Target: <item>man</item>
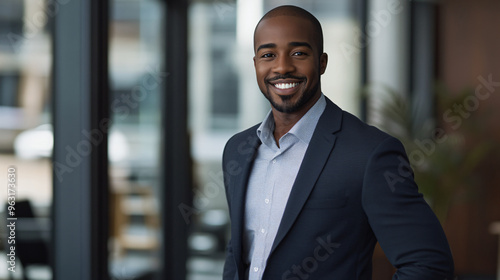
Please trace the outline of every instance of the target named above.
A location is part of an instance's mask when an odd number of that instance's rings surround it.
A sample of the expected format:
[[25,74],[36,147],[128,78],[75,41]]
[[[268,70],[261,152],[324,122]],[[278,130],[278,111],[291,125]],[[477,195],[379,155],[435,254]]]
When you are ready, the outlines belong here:
[[223,279],[271,279],[307,279],[362,280],[371,279],[372,269],[371,259],[377,240],[388,258],[397,270],[393,279],[433,280],[453,279],[453,262],[446,238],[436,217],[418,192],[402,145],[398,140],[362,122],[348,113],[344,112],[322,94],[320,79],[327,66],[327,54],[323,53],[323,37],[320,25],[316,18],[303,9],[292,6],[280,6],[267,13],[256,26],[254,37],[254,62],[259,88],[273,107],[262,123],[233,136],[226,145],[223,157],[224,179],[231,220],[231,240],[228,245]]

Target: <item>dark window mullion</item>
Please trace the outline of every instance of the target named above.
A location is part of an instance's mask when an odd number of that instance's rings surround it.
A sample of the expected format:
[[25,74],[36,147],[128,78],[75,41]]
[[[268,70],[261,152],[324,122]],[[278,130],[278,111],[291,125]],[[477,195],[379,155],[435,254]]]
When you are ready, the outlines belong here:
[[[54,23],[54,69],[53,88],[54,160],[53,237],[53,245],[54,279],[107,279],[107,219],[108,215],[107,144],[107,128],[102,125],[108,117],[107,62],[107,40],[108,2],[99,0],[75,0],[58,3],[59,7]],[[93,139],[87,138],[88,134],[95,135]]]
[[188,226],[185,222],[179,210],[179,205],[191,205],[192,196],[191,165],[187,127],[187,51],[188,47],[187,38],[187,15],[188,1],[182,0],[165,0],[167,4],[165,26],[166,33],[165,46],[165,67],[168,74],[165,85],[161,107],[162,117],[162,153],[161,164],[162,168],[161,189],[161,222],[163,236],[161,252],[162,256],[162,270],[159,279],[186,279],[187,244]]

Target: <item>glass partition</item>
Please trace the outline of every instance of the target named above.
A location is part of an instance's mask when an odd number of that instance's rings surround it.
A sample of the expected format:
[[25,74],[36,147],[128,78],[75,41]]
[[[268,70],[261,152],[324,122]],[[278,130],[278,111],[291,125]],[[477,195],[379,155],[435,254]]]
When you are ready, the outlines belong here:
[[50,103],[52,58],[52,35],[50,25],[54,15],[46,1],[1,0],[0,5],[0,172],[3,175],[0,194],[0,215],[2,222],[0,229],[0,279],[52,279],[52,271],[49,264],[52,194],[52,164],[51,159],[53,140]]
[[159,214],[160,210],[158,190],[159,186],[160,124],[160,95],[167,75],[163,71],[163,36],[164,6],[161,1],[151,0],[144,1],[136,0],[111,0],[109,55],[110,99],[112,125],[108,142],[110,167],[110,237],[109,242],[110,254],[109,265],[112,279],[141,279],[155,274],[159,270],[161,234]]

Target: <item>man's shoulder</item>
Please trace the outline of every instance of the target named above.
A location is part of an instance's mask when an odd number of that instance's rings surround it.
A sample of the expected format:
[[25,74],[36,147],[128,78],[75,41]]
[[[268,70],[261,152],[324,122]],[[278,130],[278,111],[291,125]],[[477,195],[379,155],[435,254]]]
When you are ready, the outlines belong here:
[[362,134],[376,138],[384,138],[391,137],[390,135],[376,127],[367,123],[356,116],[348,112],[343,111],[343,126],[345,126],[349,131],[349,127],[353,132]]
[[258,139],[257,132],[256,132],[258,128],[260,125],[260,123],[253,126],[235,134],[227,141],[228,144],[231,143],[243,141],[247,140],[248,138],[257,139]]
[[258,137],[256,132],[260,124],[260,123],[251,127],[232,136],[227,142],[224,149],[224,154],[228,153],[228,152],[245,150],[249,148],[253,147],[260,141]]
[[367,123],[356,116],[346,111],[342,111],[342,122],[341,137],[344,138],[344,142],[351,144],[348,146],[360,148],[362,150],[369,151],[380,145],[383,141],[391,141],[400,142],[397,138],[385,132],[374,126]]
[[338,127],[343,136],[350,136],[358,138],[363,137],[365,141],[379,141],[388,137],[392,137],[390,135],[371,125],[362,120],[358,117],[344,110],[327,98],[327,106],[323,115],[323,117],[326,119],[320,120],[319,124],[325,127],[326,126],[331,127],[332,125]]
[[330,99],[326,98],[327,104],[325,111],[317,124],[329,131],[332,130],[337,131],[338,129],[345,138],[350,136],[358,138],[362,137],[369,141],[372,140],[377,141],[391,136],[377,128],[367,123],[351,113],[344,110],[334,103]]

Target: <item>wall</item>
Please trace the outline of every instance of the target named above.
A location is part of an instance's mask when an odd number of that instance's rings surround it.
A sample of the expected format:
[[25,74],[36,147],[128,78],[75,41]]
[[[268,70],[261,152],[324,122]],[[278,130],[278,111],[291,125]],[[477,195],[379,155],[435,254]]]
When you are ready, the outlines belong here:
[[[481,83],[479,78],[483,77],[487,80],[489,75],[493,81],[500,82],[500,33],[498,29],[500,25],[500,1],[494,0],[481,0],[477,1],[463,0],[444,0],[439,7],[437,49],[438,80],[442,82],[449,88],[451,93],[456,93],[467,88],[475,90]],[[492,221],[500,221],[500,177],[498,173],[498,154],[492,154],[476,169],[481,176],[474,186],[473,192],[460,202],[454,205],[445,224],[445,228],[454,256],[457,275],[471,274],[478,275],[495,275],[498,250],[498,237],[490,234],[488,229]],[[464,124],[472,124],[477,129],[478,133],[470,135],[467,140],[469,145],[476,145],[487,140],[495,141],[500,144],[500,131],[494,121],[499,119],[500,113],[497,109],[500,105],[500,86],[493,86],[489,97],[479,102],[478,109],[470,112],[470,117],[463,119]],[[482,87],[482,92],[486,94],[486,88]]]

